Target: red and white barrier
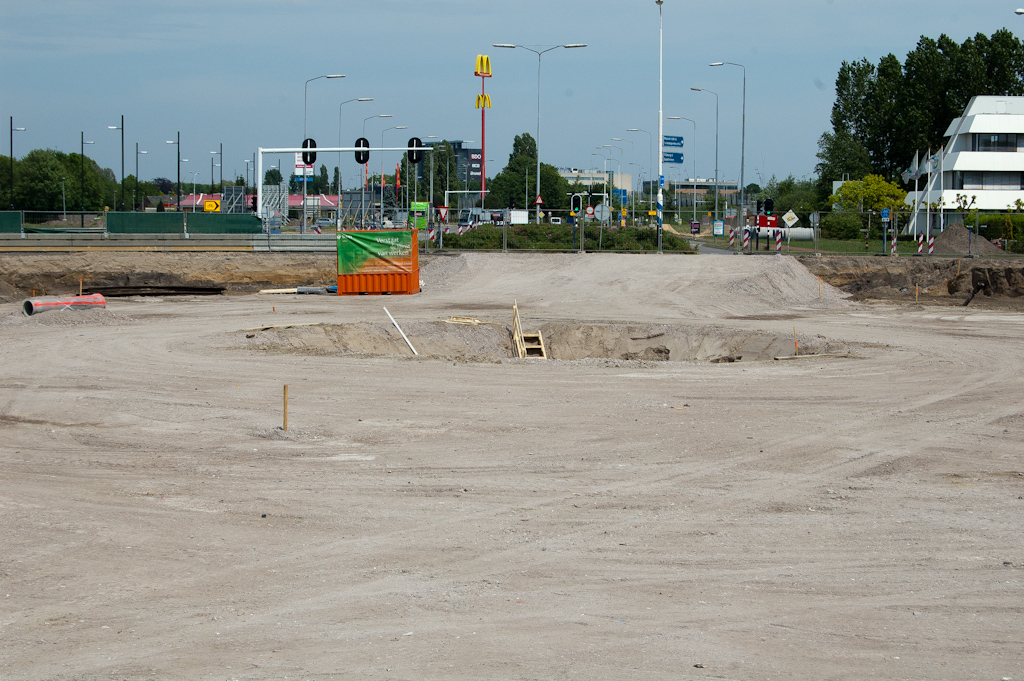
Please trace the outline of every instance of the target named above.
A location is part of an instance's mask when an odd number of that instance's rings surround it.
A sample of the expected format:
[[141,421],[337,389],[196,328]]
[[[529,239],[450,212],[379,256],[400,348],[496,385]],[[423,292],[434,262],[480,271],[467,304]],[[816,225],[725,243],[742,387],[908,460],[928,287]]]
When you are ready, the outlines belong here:
[[923,254],[924,246],[924,234],[918,234],[918,247],[917,254]]
[[735,231],[734,229],[730,229],[729,238],[729,248],[733,248],[735,244]]
[[934,252],[934,236],[929,236],[928,241],[928,254],[933,256]]
[[749,250],[750,233],[750,229],[744,229],[743,235],[742,246],[743,250]]
[[777,252],[781,252],[782,248],[782,231],[775,231],[775,235],[776,249]]
[[60,299],[51,299],[39,298],[26,300],[23,304],[23,311],[26,316],[30,316],[51,310],[99,308],[105,308],[105,298],[100,294],[92,294],[85,296],[76,296]]
[[890,251],[890,255],[897,256],[897,237],[894,233],[891,239]]

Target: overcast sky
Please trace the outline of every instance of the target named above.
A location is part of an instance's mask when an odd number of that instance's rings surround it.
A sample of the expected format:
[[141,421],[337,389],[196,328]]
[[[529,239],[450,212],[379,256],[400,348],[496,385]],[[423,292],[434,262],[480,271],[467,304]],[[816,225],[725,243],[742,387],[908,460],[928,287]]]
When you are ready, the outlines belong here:
[[[491,43],[516,43],[540,49],[566,43],[588,43],[588,48],[551,51],[543,57],[540,147],[542,161],[561,167],[603,168],[596,148],[607,143],[622,146],[624,170],[636,174],[640,165],[650,177],[649,137],[626,128],[642,128],[656,135],[658,120],[658,7],[653,0],[569,2],[557,1],[379,0],[375,2],[308,0],[178,0],[158,3],[145,0],[4,0],[0,5],[0,113],[28,131],[14,134],[17,157],[36,147],[78,152],[81,132],[96,143],[86,153],[120,175],[120,134],[106,129],[125,116],[125,174],[134,173],[136,141],[149,154],[141,157],[140,177],[175,176],[175,147],[164,142],[181,132],[183,183],[199,170],[199,181],[210,181],[210,151],[224,143],[224,178],[242,174],[256,147],[297,146],[303,137],[303,82],[318,75],[340,73],[347,78],[315,81],[308,86],[307,130],[320,146],[338,144],[340,101],[373,96],[374,102],[345,104],[340,134],[345,146],[361,135],[364,117],[392,113],[393,118],[366,121],[367,138],[379,146],[383,128],[404,124],[408,129],[387,132],[386,146],[397,146],[411,135],[480,141],[480,116],[474,105],[482,80],[473,75],[476,54],[490,54],[494,76],[485,84],[494,104],[487,117],[488,176],[505,165],[516,133],[537,131],[537,57],[528,51],[493,48]],[[765,181],[773,175],[813,176],[817,139],[828,127],[837,69],[844,60],[877,59],[891,51],[902,60],[920,37],[947,34],[956,40],[1024,23],[1012,3],[989,0],[668,0],[664,2],[664,115],[690,117],[697,122],[696,146],[690,122],[666,121],[665,133],[685,136],[685,165],[665,167],[667,177],[692,177],[694,149],[699,177],[715,175],[715,96],[689,89],[703,87],[719,93],[719,176],[739,179],[742,71],[735,67],[708,67],[710,61],[743,63],[747,76],[746,183]],[[347,153],[341,166],[346,187],[356,185],[357,168]],[[396,152],[385,158],[385,169],[394,169]],[[331,170],[338,161],[321,156]]]

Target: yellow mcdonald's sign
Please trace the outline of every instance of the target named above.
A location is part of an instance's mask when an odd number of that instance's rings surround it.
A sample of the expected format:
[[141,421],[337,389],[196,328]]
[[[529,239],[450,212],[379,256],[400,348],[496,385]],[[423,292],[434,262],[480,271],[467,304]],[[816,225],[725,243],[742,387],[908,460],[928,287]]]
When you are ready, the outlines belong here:
[[476,108],[491,108],[491,100],[489,95],[485,94],[481,94],[476,96]]
[[476,60],[476,64],[475,75],[482,77],[492,77],[490,59],[488,55],[477,55]]

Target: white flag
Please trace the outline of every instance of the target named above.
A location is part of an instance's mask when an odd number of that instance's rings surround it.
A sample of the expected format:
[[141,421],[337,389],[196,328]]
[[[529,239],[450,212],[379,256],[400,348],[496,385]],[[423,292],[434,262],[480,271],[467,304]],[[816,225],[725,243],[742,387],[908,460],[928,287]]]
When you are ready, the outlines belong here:
[[911,165],[902,175],[903,182],[906,183],[910,181],[919,179],[921,175],[919,161],[919,150],[915,150],[915,155]]

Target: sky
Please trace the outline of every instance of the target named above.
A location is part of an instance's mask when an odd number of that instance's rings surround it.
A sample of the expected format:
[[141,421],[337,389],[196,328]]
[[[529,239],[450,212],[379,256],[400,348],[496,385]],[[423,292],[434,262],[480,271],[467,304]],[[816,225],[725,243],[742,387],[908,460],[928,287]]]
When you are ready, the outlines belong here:
[[[551,50],[540,61],[540,160],[558,167],[616,169],[650,178],[656,169],[659,108],[659,10],[654,0],[471,2],[467,0],[337,0],[178,0],[158,3],[147,0],[1,0],[0,5],[0,116],[14,118],[14,153],[19,158],[35,147],[78,153],[84,131],[88,155],[120,176],[121,135],[107,127],[125,122],[125,174],[135,174],[135,145],[149,153],[139,157],[141,178],[175,177],[176,150],[166,142],[181,134],[182,182],[209,182],[212,151],[224,147],[224,178],[243,175],[257,148],[299,146],[305,129],[319,146],[351,145],[365,129],[372,146],[399,146],[412,136],[481,142],[481,120],[475,104],[482,82],[473,73],[477,54],[490,54],[493,75],[485,84],[493,106],[487,112],[487,175],[492,177],[507,163],[515,134],[538,134],[538,57],[524,49],[496,49],[492,43],[517,44],[539,50],[562,44],[587,43],[587,48]],[[744,70],[734,66],[708,67],[715,61],[742,63],[746,74],[745,182],[765,183],[773,176],[813,177],[818,139],[829,127],[835,77],[842,62],[895,54],[901,61],[922,35],[935,38],[944,33],[959,42],[973,35],[1023,25],[1012,2],[944,0],[664,0],[663,114],[696,120],[665,121],[664,134],[684,136],[684,165],[664,165],[667,178],[686,179],[715,177],[716,137],[719,179],[737,182],[740,174]],[[345,187],[357,186],[358,170],[350,153],[340,164]],[[399,153],[371,154],[370,167],[393,169]],[[321,154],[318,160],[333,172],[337,154]],[[306,80],[328,74],[345,74],[343,79]],[[341,102],[371,96],[373,102]],[[10,153],[7,134],[2,153]]]

